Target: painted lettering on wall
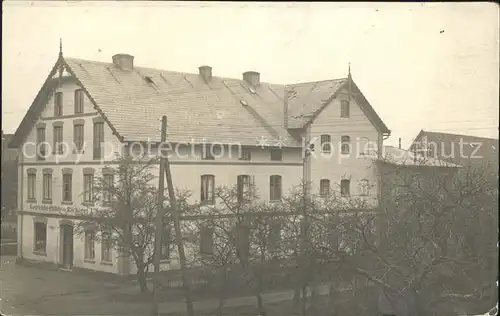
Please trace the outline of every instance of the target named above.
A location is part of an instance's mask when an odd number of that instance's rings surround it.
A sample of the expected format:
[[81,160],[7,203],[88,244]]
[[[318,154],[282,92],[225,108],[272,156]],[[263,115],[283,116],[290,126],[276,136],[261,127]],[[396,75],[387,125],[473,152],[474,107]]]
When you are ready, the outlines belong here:
[[98,209],[88,208],[81,208],[69,206],[64,206],[44,205],[30,204],[30,210],[45,212],[63,214],[68,215],[72,215],[81,216],[87,214],[87,215],[92,212],[97,210]]

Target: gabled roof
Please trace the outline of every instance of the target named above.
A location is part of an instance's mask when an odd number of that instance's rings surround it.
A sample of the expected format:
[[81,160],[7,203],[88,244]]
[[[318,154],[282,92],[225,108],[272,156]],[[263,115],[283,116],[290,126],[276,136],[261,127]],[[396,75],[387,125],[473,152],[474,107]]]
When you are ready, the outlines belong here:
[[352,97],[360,107],[363,112],[376,128],[380,132],[384,134],[390,134],[390,131],[376,112],[372,106],[366,99],[352,79],[352,78],[337,79],[287,85],[285,87],[288,98],[288,104],[289,108],[288,113],[289,118],[288,122],[289,128],[300,128],[307,124],[311,123],[319,114],[337,95],[342,88],[347,88],[350,80],[351,86]]
[[[255,146],[262,140],[267,140],[271,146],[279,139],[285,140],[284,147],[301,147],[301,142],[293,137],[284,126],[284,104],[285,90],[293,92],[288,98],[288,128],[301,128],[312,121],[321,109],[325,107],[347,81],[346,79],[339,79],[283,86],[261,82],[257,87],[253,87],[243,80],[213,76],[207,83],[198,73],[183,73],[135,66],[133,71],[125,71],[110,63],[71,58],[65,58],[61,56],[59,61],[84,89],[96,108],[103,116],[121,141],[160,141],[160,117],[167,114],[168,120],[167,137],[170,142],[198,142],[237,143],[243,145]],[[39,98],[37,98],[15,135],[12,146],[19,145],[33,122]],[[377,128],[383,132],[390,132],[366,100],[361,96],[361,107]],[[50,87],[48,79],[38,95]]]
[[[446,157],[447,159],[464,166],[468,165],[476,162],[480,164],[487,163],[498,166],[498,150],[499,140],[490,138],[439,132],[434,132],[421,130],[411,145],[409,150],[412,150],[414,146],[418,146],[423,137],[426,137],[427,143],[434,142],[438,147],[439,151],[443,150],[443,154],[449,155],[453,152],[454,156],[452,158]],[[462,154],[457,150],[460,143],[463,143],[462,150]],[[451,145],[456,144],[455,150],[452,152]],[[474,157],[482,157],[482,159],[477,159]]]
[[459,165],[449,162],[437,159],[430,157],[426,157],[422,155],[416,154],[410,151],[391,146],[384,146],[383,149],[382,158],[378,160],[386,163],[401,166],[439,167],[456,168],[460,167]]

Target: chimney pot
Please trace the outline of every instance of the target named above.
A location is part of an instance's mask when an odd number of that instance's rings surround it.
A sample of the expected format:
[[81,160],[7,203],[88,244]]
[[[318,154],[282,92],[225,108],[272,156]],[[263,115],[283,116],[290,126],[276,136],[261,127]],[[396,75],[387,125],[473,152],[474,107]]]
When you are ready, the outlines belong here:
[[258,86],[260,83],[260,73],[255,71],[248,71],[243,73],[243,80],[247,82],[249,84],[253,86]]
[[112,58],[114,64],[121,69],[127,71],[132,71],[134,68],[133,62],[134,58],[134,56],[128,54],[118,53],[120,54],[115,54]]
[[202,78],[206,81],[210,81],[212,78],[212,67],[205,65],[203,65],[199,67],[199,73]]

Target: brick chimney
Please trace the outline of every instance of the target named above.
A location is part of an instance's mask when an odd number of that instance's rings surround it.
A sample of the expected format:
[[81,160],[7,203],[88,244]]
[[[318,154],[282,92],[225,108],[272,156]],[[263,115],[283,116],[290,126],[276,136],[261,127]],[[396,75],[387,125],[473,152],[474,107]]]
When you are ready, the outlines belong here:
[[133,62],[134,58],[134,56],[128,54],[118,53],[120,54],[115,54],[112,58],[114,64],[121,69],[127,71],[132,71],[134,68]]
[[243,73],[243,80],[253,86],[258,86],[260,83],[260,76],[259,72],[252,71],[248,71]]
[[200,76],[206,81],[206,82],[211,80],[212,78],[212,67],[205,65],[198,67],[199,71]]

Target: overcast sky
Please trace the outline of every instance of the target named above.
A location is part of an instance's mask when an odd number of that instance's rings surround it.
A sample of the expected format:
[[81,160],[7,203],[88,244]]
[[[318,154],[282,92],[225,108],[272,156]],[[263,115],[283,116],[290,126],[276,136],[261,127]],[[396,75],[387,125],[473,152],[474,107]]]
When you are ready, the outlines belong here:
[[387,144],[397,144],[400,136],[405,148],[421,129],[498,138],[499,66],[499,7],[493,3],[240,3],[98,2],[4,1],[2,28],[2,129],[7,133],[14,133],[56,60],[61,36],[65,56],[111,62],[111,55],[121,52],[135,55],[135,65],[187,72],[197,72],[197,67],[203,64],[212,65],[214,75],[239,78],[246,69],[259,71],[263,82],[290,83],[345,77],[350,61],[354,80],[392,132]]

